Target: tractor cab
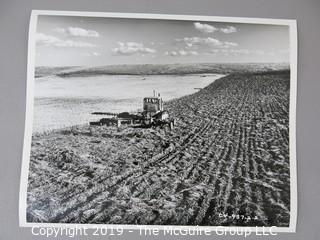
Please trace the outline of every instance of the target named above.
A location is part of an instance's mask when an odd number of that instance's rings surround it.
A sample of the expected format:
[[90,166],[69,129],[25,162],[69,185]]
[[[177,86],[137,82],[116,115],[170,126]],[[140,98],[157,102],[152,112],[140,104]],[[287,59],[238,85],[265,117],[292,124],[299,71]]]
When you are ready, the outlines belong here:
[[163,101],[159,93],[158,96],[155,96],[155,91],[153,97],[145,97],[143,100],[143,111],[146,115],[150,115],[151,116],[161,111],[163,111]]
[[163,107],[163,101],[159,93],[157,97],[154,90],[154,92],[153,97],[145,97],[143,100],[143,108],[144,124],[149,125],[147,124],[158,123],[163,122],[168,120],[169,119],[169,115],[168,111],[164,110]]

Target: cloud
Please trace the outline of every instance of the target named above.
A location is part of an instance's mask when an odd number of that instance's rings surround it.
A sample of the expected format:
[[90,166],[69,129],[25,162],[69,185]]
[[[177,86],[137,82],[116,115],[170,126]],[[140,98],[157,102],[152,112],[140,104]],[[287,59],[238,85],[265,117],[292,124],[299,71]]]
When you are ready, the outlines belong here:
[[41,44],[48,45],[54,44],[61,41],[60,39],[53,36],[48,35],[41,33],[37,33],[36,36],[36,42]]
[[177,51],[167,51],[166,50],[165,55],[170,56],[177,56],[178,55]]
[[85,52],[87,53],[83,53],[82,55],[88,57],[97,57],[103,55],[101,53],[97,52]]
[[178,39],[178,41],[181,41],[185,43],[188,47],[192,47],[198,45],[205,45],[220,46],[224,44],[219,40],[214,38],[208,37],[209,38],[192,37],[186,37],[182,39]]
[[195,29],[203,33],[212,33],[216,31],[219,31],[227,34],[237,32],[237,28],[233,26],[228,26],[220,28],[217,28],[211,25],[207,24],[203,24],[199,22],[195,22],[194,25]]
[[219,40],[215,38],[209,37],[205,38],[195,37],[186,37],[182,39],[174,39],[178,42],[183,42],[186,46],[186,48],[197,48],[201,46],[206,46],[211,48],[215,47],[216,48],[227,48],[234,47],[238,46],[238,44],[233,42],[224,42]]
[[214,54],[234,55],[236,56],[241,55],[264,55],[266,54],[265,51],[258,49],[213,49],[209,51],[209,53]]
[[220,31],[227,34],[237,32],[237,29],[233,26],[228,26],[224,28],[220,28]]
[[166,50],[165,55],[170,56],[195,56],[200,54],[196,51],[190,51],[182,50],[178,50],[176,51],[167,51]]
[[139,53],[144,54],[148,54],[155,53],[156,51],[156,50],[151,48],[145,47],[142,43],[130,42],[118,42],[118,47],[112,49],[112,52],[117,55],[131,55]]
[[59,47],[74,47],[78,48],[87,47],[91,48],[97,46],[95,45],[90,43],[78,41],[70,40],[63,40],[59,38],[41,33],[37,33],[36,36],[36,43],[40,45],[50,46]]
[[69,36],[78,37],[95,37],[95,38],[99,37],[99,33],[93,30],[87,30],[82,28],[76,27],[70,27],[66,28],[55,28],[54,31],[60,33],[65,33],[69,35]]
[[228,41],[224,42],[223,48],[224,46],[224,48],[237,47],[238,45],[239,44],[232,42],[226,42]]
[[203,24],[199,22],[195,22],[194,25],[194,27],[198,30],[203,33],[211,33],[218,30],[218,29],[213,26],[207,24]]
[[149,43],[151,46],[162,45],[166,44],[163,42],[158,42],[152,41]]

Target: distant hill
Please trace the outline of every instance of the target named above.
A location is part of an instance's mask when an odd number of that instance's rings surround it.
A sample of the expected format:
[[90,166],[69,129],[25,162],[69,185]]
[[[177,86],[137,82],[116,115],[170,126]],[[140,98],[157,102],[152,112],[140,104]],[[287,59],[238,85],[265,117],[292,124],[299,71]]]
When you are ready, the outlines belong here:
[[263,63],[263,64],[252,63],[244,64],[227,64],[205,63],[198,63],[196,64],[147,64],[125,65],[113,65],[94,67],[42,67],[36,68],[36,77],[40,77],[48,75],[56,75],[62,77],[87,76],[102,75],[182,75],[189,74],[212,73],[225,73],[225,74],[237,72],[243,72],[264,71],[288,69],[290,65],[286,64]]
[[62,67],[52,67],[38,66],[40,67],[36,67],[35,72],[35,76],[36,78],[41,77],[52,75],[57,75],[59,73],[77,68],[77,67],[72,66]]

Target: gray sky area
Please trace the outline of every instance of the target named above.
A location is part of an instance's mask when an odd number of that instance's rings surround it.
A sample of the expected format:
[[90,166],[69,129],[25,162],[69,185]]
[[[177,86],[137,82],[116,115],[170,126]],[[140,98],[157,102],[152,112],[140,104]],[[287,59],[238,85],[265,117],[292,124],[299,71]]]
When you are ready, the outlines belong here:
[[208,63],[261,62],[289,62],[289,26],[211,22],[184,21],[172,20],[126,19],[90,17],[58,16],[39,16],[38,20],[36,42],[36,66],[90,66],[124,64],[142,64],[149,63],[156,64],[179,63],[199,63],[204,62]]

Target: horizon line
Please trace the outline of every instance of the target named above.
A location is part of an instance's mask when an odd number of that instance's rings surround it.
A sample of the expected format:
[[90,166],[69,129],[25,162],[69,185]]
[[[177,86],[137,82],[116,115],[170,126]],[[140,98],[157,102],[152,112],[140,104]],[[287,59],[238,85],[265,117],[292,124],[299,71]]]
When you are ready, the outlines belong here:
[[35,65],[35,68],[40,67],[97,67],[116,66],[124,66],[129,65],[129,66],[148,65],[184,65],[203,64],[285,64],[290,65],[290,62],[285,62],[281,61],[283,62],[211,62],[187,63],[141,63],[135,64],[137,63],[129,64],[131,63],[115,64],[95,65]]

